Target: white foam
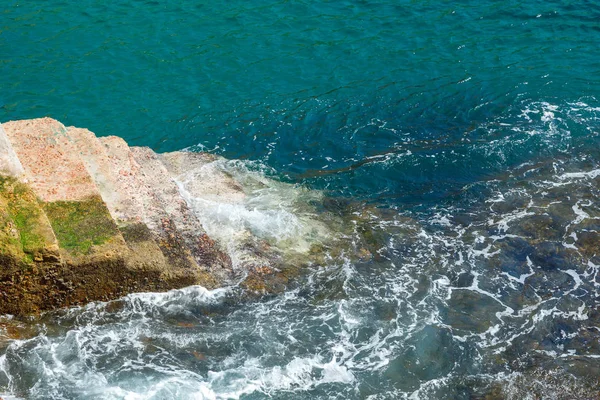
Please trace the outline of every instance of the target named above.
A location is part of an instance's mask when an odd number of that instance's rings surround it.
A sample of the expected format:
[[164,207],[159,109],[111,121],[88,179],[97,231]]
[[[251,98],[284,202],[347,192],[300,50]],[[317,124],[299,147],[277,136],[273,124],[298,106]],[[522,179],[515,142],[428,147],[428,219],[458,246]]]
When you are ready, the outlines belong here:
[[429,220],[433,223],[441,225],[441,226],[450,227],[452,226],[450,219],[445,215],[442,215],[438,213],[434,215],[434,217]]
[[558,106],[549,104],[547,103],[542,103],[543,107],[543,113],[541,118],[542,122],[550,122],[555,119],[555,115],[554,113],[558,110]]
[[151,292],[135,293],[127,295],[124,299],[131,303],[133,306],[139,305],[166,308],[173,304],[179,304],[184,307],[193,304],[207,304],[220,302],[231,289],[226,287],[210,290],[198,285],[172,290],[165,292]]
[[231,370],[212,371],[208,373],[207,380],[216,399],[239,399],[242,395],[256,392],[261,392],[267,394],[283,390],[288,391],[305,391],[323,384],[332,383],[352,383],[355,379],[353,374],[344,366],[339,363],[334,357],[328,362],[323,362],[320,356],[311,357],[295,357],[283,367],[277,366],[267,369],[261,366],[260,359],[248,359],[241,367]]
[[562,180],[581,179],[586,178],[590,179],[594,179],[600,176],[600,169],[594,169],[594,170],[582,172],[578,172],[564,173],[558,176],[558,179]]
[[[572,206],[572,209],[576,215],[576,219],[572,222],[572,224],[576,225],[580,223],[584,220],[590,218],[590,215],[581,209],[579,206],[579,201],[578,203]],[[585,206],[589,206],[593,203],[589,202]]]
[[502,216],[497,222],[490,218],[489,225],[497,225],[499,232],[507,232],[509,229],[509,225],[513,222],[521,219],[535,214],[534,212],[528,211],[527,209],[521,210]]
[[0,392],[0,398],[2,398],[4,400],[26,400],[23,398],[14,396],[14,395],[8,393],[4,393]]
[[520,284],[524,286],[526,279],[536,274],[533,270],[533,264],[528,255],[526,258],[530,273],[522,274],[517,278],[505,272],[501,272],[503,273],[501,274],[507,277],[511,280]]

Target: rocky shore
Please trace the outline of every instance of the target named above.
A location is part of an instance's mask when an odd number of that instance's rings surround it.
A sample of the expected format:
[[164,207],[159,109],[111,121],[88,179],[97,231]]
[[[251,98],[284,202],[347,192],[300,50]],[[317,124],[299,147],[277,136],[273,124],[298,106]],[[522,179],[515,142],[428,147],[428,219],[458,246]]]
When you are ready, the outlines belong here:
[[[210,166],[218,158],[209,154],[185,152],[157,154],[148,148],[128,146],[123,139],[113,136],[99,138],[86,129],[67,127],[50,118],[5,122],[0,127],[0,314],[22,315],[99,300],[109,300],[132,292],[165,290],[197,284],[210,288],[221,286],[245,276],[245,285],[261,291],[266,280],[276,284],[287,281],[286,272],[276,266],[282,256],[249,232],[238,232],[246,237],[236,242],[238,260],[233,263],[226,245],[210,237],[183,194],[234,205],[245,198],[243,185],[225,172]],[[188,170],[204,166],[210,171],[183,188],[174,178],[184,179]],[[310,246],[306,246],[295,253],[310,252]]]

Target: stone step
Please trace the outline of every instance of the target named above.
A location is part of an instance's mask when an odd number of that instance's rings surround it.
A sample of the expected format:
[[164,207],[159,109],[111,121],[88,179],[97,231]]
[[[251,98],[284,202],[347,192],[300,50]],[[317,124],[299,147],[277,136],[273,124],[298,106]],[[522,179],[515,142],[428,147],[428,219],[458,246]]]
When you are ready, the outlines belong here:
[[117,188],[117,183],[103,145],[100,142],[94,133],[86,129],[71,127],[67,127],[67,134],[70,139],[75,150],[79,156],[96,186],[101,196],[105,202],[112,216],[118,221],[122,206],[121,205],[123,201],[120,197]]
[[145,175],[140,165],[136,160],[130,148],[124,140],[115,136],[98,138],[103,145],[117,183],[117,189],[129,200],[123,210],[127,211],[122,215],[123,220],[139,221],[149,229],[146,236],[153,237],[156,241],[170,266],[195,270],[200,269],[175,223],[165,208],[165,204],[155,187],[156,180],[150,171]]
[[96,187],[79,156],[72,149],[66,128],[58,121],[48,118],[41,118],[32,120],[12,121],[3,124],[4,129],[22,165],[31,186],[40,199],[44,202],[67,201],[77,201],[100,195]]
[[152,187],[157,199],[163,206],[168,215],[172,217],[182,232],[187,231],[196,232],[201,235],[205,233],[204,229],[193,213],[189,209],[186,202],[181,196],[178,188],[176,184],[172,179],[169,173],[156,154],[149,147],[131,147],[130,149],[141,170],[139,177],[147,187]]
[[85,129],[69,128],[50,118],[33,120],[8,122],[0,126],[0,263],[0,313],[25,314],[98,300],[108,300],[137,291],[165,290],[198,284],[211,288],[221,285],[231,276],[223,273],[229,265],[229,259],[215,248],[195,216],[186,206],[175,184],[154,153],[147,149],[135,150],[139,163],[123,139],[111,137],[98,140],[93,133]]
[[42,203],[42,207],[52,227],[63,257],[74,265],[83,262],[89,263],[97,258],[121,257],[125,243],[112,218],[94,182],[67,133],[67,129],[58,121],[48,118],[30,120],[13,121],[3,124],[6,135],[21,163],[29,186]]
[[157,200],[163,207],[169,218],[175,225],[198,264],[214,272],[220,271],[224,272],[230,269],[230,261],[227,255],[218,249],[213,241],[209,238],[197,217],[190,208],[182,196],[178,187],[156,153],[147,147],[130,147],[131,151],[141,170],[139,177],[145,186],[151,188]]
[[144,204],[131,196],[128,191],[130,187],[125,184],[129,181],[119,177],[120,168],[115,170],[116,163],[107,155],[106,148],[93,132],[83,128],[69,127],[68,133],[88,171],[96,184],[103,200],[117,224],[131,252],[128,260],[131,267],[162,270],[166,269],[166,260],[161,250],[144,222],[146,215],[144,208]]

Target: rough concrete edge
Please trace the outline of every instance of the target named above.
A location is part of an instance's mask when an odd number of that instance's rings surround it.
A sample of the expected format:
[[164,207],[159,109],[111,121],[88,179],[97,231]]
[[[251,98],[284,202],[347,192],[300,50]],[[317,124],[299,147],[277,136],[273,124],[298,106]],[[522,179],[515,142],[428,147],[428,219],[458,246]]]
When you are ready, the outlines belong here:
[[19,178],[24,175],[25,171],[4,130],[0,122],[0,173]]

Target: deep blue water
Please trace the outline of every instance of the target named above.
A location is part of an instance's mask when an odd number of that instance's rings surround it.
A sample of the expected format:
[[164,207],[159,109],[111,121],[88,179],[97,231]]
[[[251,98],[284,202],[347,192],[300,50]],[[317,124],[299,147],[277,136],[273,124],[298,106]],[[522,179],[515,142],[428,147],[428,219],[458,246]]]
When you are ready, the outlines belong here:
[[[160,152],[187,148],[209,151],[269,167],[271,176],[355,203],[355,211],[373,210],[365,228],[376,239],[369,249],[381,256],[363,264],[336,259],[285,295],[246,304],[230,292],[206,294],[208,301],[192,290],[177,300],[129,299],[122,314],[92,309],[73,316],[48,316],[39,337],[2,347],[0,391],[31,398],[365,398],[478,398],[489,394],[509,398],[594,398],[600,374],[599,258],[600,78],[600,3],[592,1],[249,1],[5,1],[0,9],[0,121],[50,116],[68,125],[86,127],[100,135],[120,135],[132,145],[147,145]],[[168,321],[197,317],[199,326],[192,336]],[[143,337],[158,336],[160,356],[142,354]],[[102,359],[102,342],[116,352],[114,358]],[[188,358],[196,346],[209,355],[201,359]],[[140,333],[129,329],[141,320],[146,324]],[[178,312],[163,306],[175,302]]]

